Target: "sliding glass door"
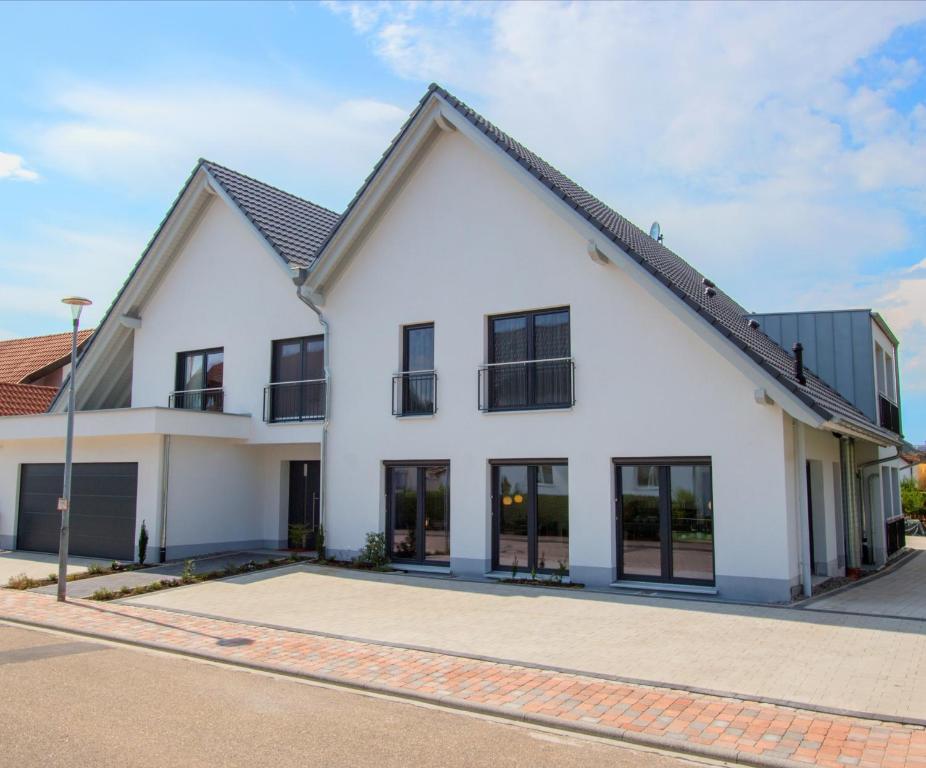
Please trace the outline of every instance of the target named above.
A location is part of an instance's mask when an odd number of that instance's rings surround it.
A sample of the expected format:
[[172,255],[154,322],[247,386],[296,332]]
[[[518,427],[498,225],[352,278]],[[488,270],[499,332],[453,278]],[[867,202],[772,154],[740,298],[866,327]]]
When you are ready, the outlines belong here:
[[427,465],[398,463],[386,463],[387,522],[387,545],[391,560],[432,564],[448,564],[450,555],[449,534],[450,501],[449,496],[449,465],[444,463]]
[[493,509],[494,513],[493,568],[499,570],[509,570],[549,572],[568,568],[569,550],[568,466],[564,463],[522,464],[497,463],[493,467]]
[[687,583],[714,583],[713,512],[711,466],[708,460],[680,459],[655,459],[642,462],[620,461],[615,463],[616,470],[619,577],[631,580],[648,580]]

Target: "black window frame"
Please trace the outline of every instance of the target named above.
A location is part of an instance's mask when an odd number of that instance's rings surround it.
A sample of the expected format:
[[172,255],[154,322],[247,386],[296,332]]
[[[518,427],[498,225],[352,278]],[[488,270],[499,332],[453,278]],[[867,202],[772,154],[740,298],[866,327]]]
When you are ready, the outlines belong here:
[[[673,584],[697,586],[716,586],[716,510],[714,504],[714,476],[712,459],[708,456],[672,457],[620,457],[612,459],[616,540],[616,577],[617,581],[650,582],[657,584]],[[673,577],[671,525],[671,491],[670,470],[671,466],[707,466],[710,471],[711,497],[712,553],[712,576],[710,580]],[[624,573],[623,552],[623,499],[621,469],[625,467],[638,467],[642,465],[657,466],[660,492],[659,496],[660,564],[663,575],[653,576]]]
[[[499,561],[499,544],[501,516],[501,500],[498,495],[499,469],[505,466],[526,466],[528,478],[528,564],[518,567],[517,573],[532,573],[552,574],[558,572],[556,567],[537,567],[538,556],[537,491],[539,465],[565,466],[568,472],[569,462],[564,458],[551,458],[532,459],[512,459],[490,460],[490,464],[492,545],[491,566],[494,572],[510,571],[511,565],[501,565]],[[567,518],[571,526],[571,489],[567,494]]]
[[[175,391],[172,398],[173,407],[180,409],[208,412],[224,412],[224,346],[220,346],[177,352],[175,362]],[[196,408],[186,405],[187,398],[195,395],[185,394],[192,391],[184,389],[186,382],[184,362],[191,357],[202,356],[203,383],[205,384],[208,370],[206,366],[209,354],[222,353],[222,386],[217,388],[217,392],[210,397],[217,396],[218,408],[212,408],[206,407],[210,399],[209,393],[202,391],[200,395],[200,406]],[[182,405],[177,405],[177,397],[181,398]]]
[[[575,401],[574,367],[569,363],[570,375],[568,400],[555,403],[537,403],[536,371],[534,366],[528,366],[525,371],[526,385],[525,403],[512,406],[498,406],[493,401],[492,374],[497,368],[491,367],[498,363],[495,352],[495,321],[523,317],[526,322],[525,330],[527,345],[525,362],[537,360],[536,353],[535,322],[538,317],[566,313],[567,317],[567,353],[561,357],[572,359],[571,335],[572,325],[571,307],[566,305],[541,309],[506,312],[487,316],[486,325],[486,350],[488,385],[485,406],[479,409],[488,412],[503,412],[564,409],[574,407]],[[560,358],[548,358],[554,360]]]
[[308,379],[308,355],[306,351],[308,342],[321,340],[322,346],[322,354],[324,358],[325,334],[311,334],[304,336],[289,337],[271,340],[270,363],[270,382],[268,400],[265,404],[266,422],[273,424],[299,423],[324,420],[325,414],[325,388],[327,383],[324,379],[324,362],[322,363],[321,374],[317,381],[321,384],[321,393],[319,398],[321,402],[321,412],[313,415],[305,415],[306,390],[309,385],[299,387],[299,400],[298,415],[291,417],[274,417],[274,402],[275,392],[280,390],[272,385],[290,383],[279,379],[277,348],[281,345],[296,342],[300,343],[300,379],[292,380],[292,384]]
[[[435,323],[431,321],[408,324],[402,326],[402,360],[401,371],[396,382],[394,377],[394,387],[397,382],[399,386],[399,393],[393,392],[393,415],[400,417],[408,417],[434,415],[437,411],[437,379],[434,360],[436,335]],[[431,329],[431,368],[421,370],[414,386],[418,387],[423,386],[426,390],[430,385],[430,408],[417,409],[412,407],[412,378],[407,374],[413,374],[417,372],[409,369],[409,333],[424,329]]]
[[[385,534],[386,552],[390,562],[397,564],[423,565],[439,567],[450,567],[450,556],[445,560],[426,560],[426,541],[424,536],[416,535],[416,558],[393,558],[393,525],[392,468],[415,468],[417,473],[417,488],[425,489],[424,477],[426,469],[438,467],[446,470],[447,504],[447,532],[448,550],[451,544],[452,504],[451,475],[451,463],[449,459],[439,460],[383,460],[385,476]],[[416,529],[420,535],[424,528],[426,494],[419,491],[416,512]]]

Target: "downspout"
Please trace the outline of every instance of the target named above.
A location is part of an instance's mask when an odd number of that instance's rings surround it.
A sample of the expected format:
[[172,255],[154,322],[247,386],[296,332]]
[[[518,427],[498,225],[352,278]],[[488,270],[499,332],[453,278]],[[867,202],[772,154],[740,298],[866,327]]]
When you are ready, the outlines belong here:
[[842,496],[846,541],[846,573],[850,576],[859,574],[861,566],[861,529],[858,505],[858,485],[856,480],[854,440],[844,435],[840,435],[840,468]]
[[292,278],[296,288],[298,298],[310,308],[316,314],[324,332],[323,367],[325,382],[325,412],[322,427],[320,446],[319,493],[319,523],[327,535],[326,508],[327,504],[326,481],[326,448],[330,409],[331,386],[330,373],[330,325],[319,308],[303,291],[303,287],[308,275],[308,270],[304,268],[292,267]]
[[170,458],[171,435],[165,434],[162,441],[161,487],[158,531],[159,535],[159,563],[166,563],[168,501]]
[[807,474],[806,444],[804,423],[793,418],[795,488],[797,497],[796,502],[796,507],[798,515],[798,526],[800,534],[800,551],[799,564],[804,597],[812,597],[812,559],[813,555],[810,549],[810,539]]

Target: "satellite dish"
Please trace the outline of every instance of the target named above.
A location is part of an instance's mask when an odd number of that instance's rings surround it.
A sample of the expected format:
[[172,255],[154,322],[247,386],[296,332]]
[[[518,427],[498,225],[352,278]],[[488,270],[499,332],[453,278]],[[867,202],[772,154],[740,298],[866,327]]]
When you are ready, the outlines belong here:
[[649,233],[650,237],[659,242],[661,242],[663,238],[660,225],[659,225],[658,221],[654,221],[650,228]]

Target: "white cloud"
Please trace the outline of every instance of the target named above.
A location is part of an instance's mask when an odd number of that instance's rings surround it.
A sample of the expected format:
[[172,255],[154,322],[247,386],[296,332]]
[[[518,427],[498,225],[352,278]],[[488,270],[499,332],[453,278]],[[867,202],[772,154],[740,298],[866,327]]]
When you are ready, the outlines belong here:
[[22,157],[15,154],[0,152],[0,180],[5,178],[26,181],[38,181],[39,175],[34,171],[26,168]]
[[896,265],[897,255],[915,245],[926,208],[926,95],[923,62],[884,46],[898,28],[926,20],[925,3],[547,3],[481,3],[475,16],[459,5],[380,4],[353,27],[396,74],[424,82],[437,79],[510,133],[645,228],[659,218],[669,246],[716,278],[730,293],[755,310],[876,306],[904,334],[905,385],[926,388],[926,281]]
[[69,322],[69,310],[59,302],[66,295],[84,295],[95,301],[82,315],[81,324],[88,327],[98,323],[139,257],[150,234],[101,225],[99,230],[46,226],[42,226],[26,234],[26,238],[20,241],[0,240],[0,325],[6,329],[21,328],[11,335],[27,335],[53,330],[58,325],[66,329]]
[[151,87],[124,87],[83,81],[58,87],[51,98],[59,117],[31,128],[29,141],[42,164],[92,182],[109,184],[138,193],[152,189],[176,189],[201,155],[245,172],[257,166],[264,177],[304,195],[323,186],[334,199],[318,201],[338,206],[350,198],[407,115],[407,110],[376,100],[332,98],[311,93],[284,93],[265,88],[239,86],[210,82],[166,83]]

